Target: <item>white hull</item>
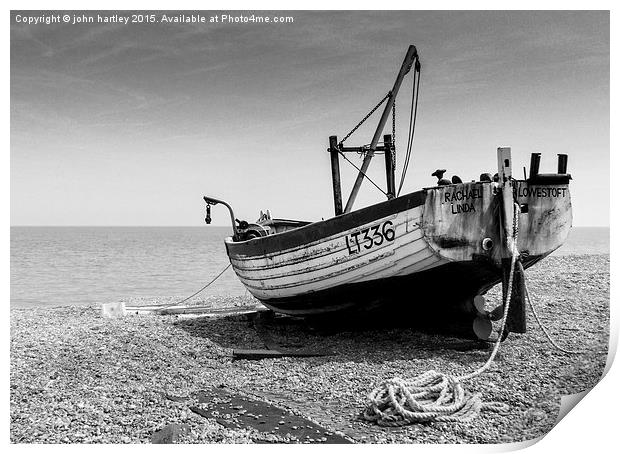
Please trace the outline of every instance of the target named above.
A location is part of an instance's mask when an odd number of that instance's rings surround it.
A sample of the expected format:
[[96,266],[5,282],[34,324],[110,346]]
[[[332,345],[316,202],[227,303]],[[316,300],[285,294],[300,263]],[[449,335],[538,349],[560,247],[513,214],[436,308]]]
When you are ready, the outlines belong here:
[[[303,246],[280,251],[260,257],[245,257],[241,255],[230,256],[234,270],[241,281],[256,298],[264,300],[294,297],[296,295],[319,291],[343,285],[408,274],[429,269],[446,262],[431,249],[425,239],[420,224],[423,206],[419,206],[409,210],[390,215],[349,230],[333,235]],[[389,241],[384,237],[382,242],[377,235],[370,248],[364,248],[370,244],[369,240],[362,241],[358,252],[351,253],[353,234],[391,221],[394,232],[394,241]],[[231,243],[233,238],[227,238],[226,242]]]

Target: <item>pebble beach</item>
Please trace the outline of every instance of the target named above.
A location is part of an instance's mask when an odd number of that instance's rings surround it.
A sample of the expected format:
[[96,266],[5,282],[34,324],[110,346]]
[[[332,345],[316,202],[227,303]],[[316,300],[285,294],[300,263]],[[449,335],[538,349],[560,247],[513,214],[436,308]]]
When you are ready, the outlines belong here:
[[[534,439],[547,433],[556,424],[562,395],[578,393],[595,386],[603,372],[607,357],[609,333],[609,255],[550,256],[525,273],[529,289],[546,329],[561,347],[583,352],[574,356],[556,350],[548,341],[528,309],[528,333],[510,335],[502,345],[493,365],[483,374],[465,383],[466,390],[482,393],[483,400],[509,404],[507,413],[484,412],[470,423],[428,423],[395,428],[382,428],[359,418],[369,392],[383,380],[394,377],[411,378],[430,369],[459,376],[474,371],[484,363],[492,351],[465,339],[416,331],[408,328],[348,329],[324,332],[295,319],[276,325],[270,335],[279,344],[331,351],[333,356],[272,358],[259,360],[232,360],[233,348],[265,349],[265,343],[247,314],[212,317],[128,313],[124,318],[103,318],[100,305],[12,308],[10,316],[10,442],[15,443],[152,443],[154,434],[168,426],[182,427],[175,443],[325,443],[324,438],[299,439],[294,432],[262,431],[253,426],[230,427],[194,411],[201,407],[200,392],[214,388],[261,401],[306,419],[353,443],[509,443]],[[241,308],[257,304],[251,297],[198,297],[191,304]],[[169,298],[127,301],[127,305],[144,306],[175,302]],[[501,290],[496,286],[489,294],[489,299],[499,301]]]

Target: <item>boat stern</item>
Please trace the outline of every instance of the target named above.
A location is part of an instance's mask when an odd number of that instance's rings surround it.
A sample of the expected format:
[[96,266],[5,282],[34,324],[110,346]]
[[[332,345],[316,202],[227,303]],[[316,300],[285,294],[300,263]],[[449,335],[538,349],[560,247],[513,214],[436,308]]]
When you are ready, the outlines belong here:
[[519,232],[517,246],[519,251],[523,256],[544,257],[560,247],[567,239],[572,223],[572,209],[568,177],[563,179],[558,178],[542,179],[531,179],[516,182],[515,189],[516,194],[515,201],[520,205]]

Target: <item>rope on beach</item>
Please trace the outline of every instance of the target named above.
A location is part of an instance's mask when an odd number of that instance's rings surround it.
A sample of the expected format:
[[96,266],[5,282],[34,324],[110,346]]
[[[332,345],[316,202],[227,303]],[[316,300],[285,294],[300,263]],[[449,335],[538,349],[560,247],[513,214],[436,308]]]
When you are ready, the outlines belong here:
[[480,393],[469,393],[462,386],[462,382],[476,377],[490,367],[499,349],[507,318],[512,291],[514,272],[519,253],[516,246],[518,237],[518,224],[520,209],[519,204],[513,204],[513,225],[514,239],[511,245],[511,263],[507,289],[504,304],[504,314],[499,333],[492,352],[485,364],[470,374],[456,377],[432,370],[424,373],[410,380],[394,378],[385,381],[375,388],[368,396],[369,401],[361,416],[365,420],[374,422],[382,426],[398,427],[415,423],[432,421],[443,422],[467,422],[477,417],[482,410],[504,412],[508,410],[508,405],[500,402],[483,402]]
[[481,410],[492,410],[500,412],[507,410],[508,405],[497,402],[483,402],[480,393],[470,394],[465,391],[459,379],[436,371],[430,370],[411,380],[405,380],[398,378],[393,378],[384,382],[369,395],[371,402],[366,408],[362,416],[365,420],[376,422],[378,425],[396,427],[414,423],[434,421],[441,422],[466,422],[475,418]]
[[[491,354],[485,364],[470,374],[457,377],[430,370],[410,380],[404,380],[400,378],[394,378],[384,381],[368,395],[369,402],[362,414],[362,419],[375,422],[379,425],[397,427],[419,422],[435,421],[440,422],[467,422],[477,417],[482,410],[506,412],[510,406],[500,402],[483,402],[480,393],[470,393],[465,390],[461,383],[482,374],[492,363],[498,351],[505,328],[512,290],[515,267],[523,274],[523,264],[517,260],[519,253],[516,246],[518,237],[519,205],[515,203],[513,222],[514,240],[511,253],[511,263],[507,289],[504,304],[504,313],[499,334]],[[579,354],[584,352],[562,348],[554,341],[539,317],[525,284],[525,295],[538,324],[547,338],[554,347],[567,354]]]
[[226,270],[231,267],[231,263],[229,263],[219,274],[208,283],[196,292],[180,301],[164,307],[159,310],[162,310],[169,309],[173,307],[181,304],[187,301],[197,295],[203,291],[216,281],[219,277],[223,275]]
[[[553,339],[549,333],[540,319],[535,307],[530,297],[528,288],[525,282],[525,295],[536,321],[550,343],[558,350],[568,354],[581,354],[585,353],[585,350],[569,350],[562,347],[557,344]],[[518,263],[521,273],[523,273],[522,263]]]

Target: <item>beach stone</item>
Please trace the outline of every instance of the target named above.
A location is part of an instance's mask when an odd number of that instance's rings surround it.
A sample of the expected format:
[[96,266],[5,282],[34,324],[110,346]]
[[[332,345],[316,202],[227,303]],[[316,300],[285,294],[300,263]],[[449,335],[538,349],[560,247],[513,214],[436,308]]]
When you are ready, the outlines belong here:
[[170,424],[157,431],[152,435],[151,442],[154,444],[170,444],[175,443],[178,439],[180,434],[181,434],[190,428],[188,424]]
[[175,402],[184,402],[188,400],[189,399],[188,397],[169,395],[171,394],[164,394],[167,399],[172,401]]

